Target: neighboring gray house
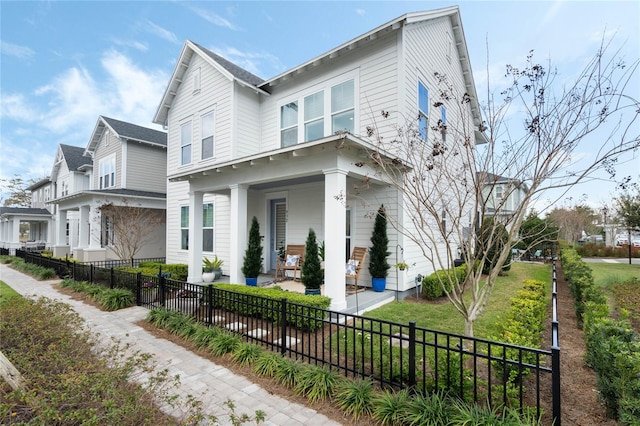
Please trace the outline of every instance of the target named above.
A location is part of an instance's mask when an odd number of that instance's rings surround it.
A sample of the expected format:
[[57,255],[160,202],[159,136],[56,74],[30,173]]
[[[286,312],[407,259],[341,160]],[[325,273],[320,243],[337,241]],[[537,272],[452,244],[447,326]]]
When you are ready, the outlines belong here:
[[[191,40],[185,42],[153,121],[167,128],[167,262],[189,263],[189,282],[201,282],[202,257],[215,254],[224,260],[223,269],[233,283],[244,283],[241,269],[251,217],[258,217],[265,250],[264,273],[274,268],[279,245],[304,244],[310,227],[326,245],[324,293],[332,299],[332,309],[346,308],[345,261],[353,246],[369,247],[374,218],[367,214],[385,198],[385,207],[404,226],[412,226],[406,212],[410,207],[402,195],[374,177],[373,170],[362,166],[364,154],[374,146],[365,134],[381,110],[395,111],[383,136],[394,138],[393,126],[405,126],[407,117],[414,117],[423,135],[441,120],[475,130],[470,137],[475,144],[481,117],[458,7],[405,14],[277,76],[262,80]],[[403,247],[404,260],[417,265],[412,271],[430,272],[431,267],[411,239],[389,229],[390,248]],[[457,92],[467,94],[471,100],[461,108],[444,102],[434,107],[438,83],[435,70],[448,75]],[[397,277],[390,273],[386,287],[403,291],[415,287],[414,276],[403,272]],[[369,192],[353,198],[350,189],[369,178]],[[371,284],[365,264],[359,284]],[[388,261],[393,265],[397,260],[393,252]]]
[[[55,164],[52,179],[56,190],[54,199],[49,202],[56,206],[56,243],[53,248],[56,256],[71,254],[80,261],[97,261],[117,258],[112,250],[113,237],[111,228],[100,213],[100,207],[108,202],[118,206],[140,207],[164,211],[166,199],[166,133],[100,115],[86,148],[73,150],[74,156],[67,160],[67,166]],[[150,241],[136,257],[165,257],[165,230],[163,225],[156,228]]]
[[528,186],[519,180],[482,171],[477,173],[478,180],[483,186],[482,196],[483,209],[485,217],[493,217],[508,225],[513,214],[519,207],[528,192]]

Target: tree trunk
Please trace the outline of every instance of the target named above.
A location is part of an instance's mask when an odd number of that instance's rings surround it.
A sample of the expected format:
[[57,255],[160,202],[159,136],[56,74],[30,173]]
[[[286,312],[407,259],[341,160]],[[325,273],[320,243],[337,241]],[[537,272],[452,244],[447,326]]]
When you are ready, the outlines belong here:
[[465,318],[465,336],[470,337],[474,337],[473,325],[474,321],[468,318]]

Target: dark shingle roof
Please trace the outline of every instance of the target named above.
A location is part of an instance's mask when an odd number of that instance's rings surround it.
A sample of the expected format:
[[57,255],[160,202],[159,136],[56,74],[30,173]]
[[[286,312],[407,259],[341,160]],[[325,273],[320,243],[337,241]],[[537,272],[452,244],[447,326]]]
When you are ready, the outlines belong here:
[[0,207],[0,215],[8,214],[17,215],[15,214],[34,215],[45,215],[50,216],[51,212],[45,209],[41,208],[17,207]]
[[212,59],[225,69],[231,73],[234,77],[239,79],[255,86],[262,84],[264,80],[257,76],[249,72],[218,55],[194,42],[192,43],[199,48]]
[[139,141],[149,142],[165,146],[167,145],[167,134],[164,132],[144,127],[107,117],[101,115],[101,118],[121,137],[127,139],[131,139]]
[[82,147],[60,144],[61,149],[69,170],[73,171],[77,171],[81,166],[86,165],[92,165],[93,161],[91,157],[84,155],[85,149]]

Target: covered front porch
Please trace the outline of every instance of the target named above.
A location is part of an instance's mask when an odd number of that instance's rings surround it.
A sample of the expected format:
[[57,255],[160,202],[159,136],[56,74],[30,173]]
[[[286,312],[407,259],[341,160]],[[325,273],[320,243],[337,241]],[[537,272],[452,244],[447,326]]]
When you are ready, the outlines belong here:
[[[394,197],[383,183],[369,177],[374,175],[366,166],[367,147],[350,135],[336,136],[237,160],[181,175],[169,177],[173,181],[187,181],[189,185],[188,267],[189,271],[187,280],[194,283],[201,282],[203,251],[203,203],[206,197],[216,195],[216,233],[215,254],[226,259],[223,269],[231,283],[243,284],[245,280],[241,270],[247,244],[249,224],[254,216],[259,220],[263,251],[263,273],[274,270],[279,247],[289,244],[305,244],[309,229],[314,229],[319,243],[325,242],[325,283],[324,294],[332,299],[331,309],[342,311],[348,307],[346,287],[345,264],[352,248],[356,246],[368,247],[374,218],[367,214],[378,209],[379,198]],[[367,269],[367,260],[358,284],[364,286],[372,284]],[[368,191],[354,195],[354,188],[361,185],[368,178]]]

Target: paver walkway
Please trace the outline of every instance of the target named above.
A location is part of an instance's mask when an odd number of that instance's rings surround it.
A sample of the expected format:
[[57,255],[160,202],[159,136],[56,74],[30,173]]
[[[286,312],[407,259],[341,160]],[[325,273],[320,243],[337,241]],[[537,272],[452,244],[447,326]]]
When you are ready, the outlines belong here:
[[101,341],[108,345],[114,336],[123,343],[129,343],[142,352],[153,354],[159,370],[167,368],[171,375],[179,375],[181,383],[178,391],[184,395],[191,394],[198,397],[203,401],[204,414],[217,416],[222,425],[231,424],[223,406],[224,401],[231,399],[236,405],[236,414],[246,413],[252,415],[257,409],[266,412],[265,425],[335,425],[339,424],[314,410],[296,403],[292,403],[278,396],[269,393],[259,386],[225,368],[197,355],[169,341],[157,338],[135,323],[146,317],[148,309],[140,307],[133,307],[113,312],[105,312],[58,292],[52,285],[60,281],[38,281],[3,264],[0,264],[0,279],[24,296],[45,297],[62,301],[70,305],[83,318],[90,329],[99,334]]

